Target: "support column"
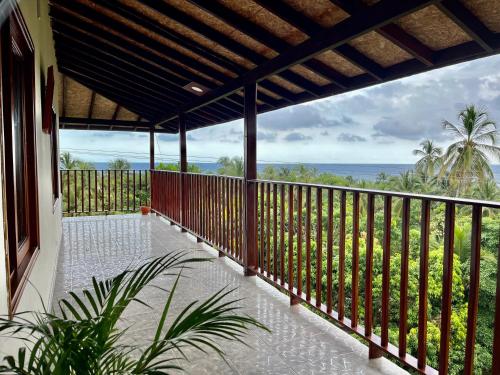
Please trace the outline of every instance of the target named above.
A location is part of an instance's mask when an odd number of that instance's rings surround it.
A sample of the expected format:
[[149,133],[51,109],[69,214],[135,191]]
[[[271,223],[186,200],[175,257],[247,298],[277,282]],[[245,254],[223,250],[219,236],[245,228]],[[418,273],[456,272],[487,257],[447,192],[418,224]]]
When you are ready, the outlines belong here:
[[257,89],[257,83],[249,84],[244,87],[244,203],[244,229],[243,233],[244,237],[244,245],[243,260],[245,268],[245,276],[251,276],[256,275],[257,267],[257,251],[256,236],[257,232],[256,215],[256,184],[249,181],[257,179],[256,144],[257,109],[256,105]]
[[150,130],[150,196],[149,205],[153,207],[153,172],[152,172],[155,168],[155,155],[154,148],[155,134],[154,129],[155,131],[154,125]]
[[186,118],[184,113],[179,113],[179,153],[180,161],[179,165],[180,169],[180,217],[181,231],[185,232],[184,226],[186,225],[186,205],[188,193],[187,190],[187,186],[185,183],[187,168],[187,158],[186,135]]
[[150,170],[154,170],[155,169],[155,165],[154,146],[154,142],[155,138],[154,131],[154,127],[152,127],[150,131]]

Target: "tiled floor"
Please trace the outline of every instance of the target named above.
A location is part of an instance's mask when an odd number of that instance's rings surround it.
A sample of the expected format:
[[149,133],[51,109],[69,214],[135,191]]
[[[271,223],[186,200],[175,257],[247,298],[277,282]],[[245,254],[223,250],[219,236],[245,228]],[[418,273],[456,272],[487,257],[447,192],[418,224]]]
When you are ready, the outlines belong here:
[[[191,374],[401,374],[406,373],[384,358],[369,361],[366,347],[350,336],[301,306],[290,307],[288,298],[256,277],[243,277],[242,268],[225,258],[217,258],[214,250],[205,245],[197,244],[192,238],[155,216],[126,215],[102,217],[68,218],[63,221],[63,238],[54,295],[54,301],[70,290],[76,291],[88,285],[92,274],[102,278],[112,276],[141,259],[161,255],[174,250],[183,249],[206,256],[214,258],[214,262],[200,263],[186,273],[174,297],[175,313],[193,300],[203,300],[224,286],[237,287],[233,297],[246,297],[241,303],[245,312],[266,325],[272,330],[272,335],[256,329],[245,339],[251,348],[232,343],[222,345],[227,354],[227,363],[216,355],[206,355],[196,351],[190,352],[190,361],[179,363]],[[132,325],[125,338],[135,343],[144,343],[153,336],[161,307],[165,300],[164,292],[151,287],[144,296],[155,309],[149,310],[138,304],[129,306],[123,325]],[[173,279],[164,277],[158,281],[165,287],[171,285]]]

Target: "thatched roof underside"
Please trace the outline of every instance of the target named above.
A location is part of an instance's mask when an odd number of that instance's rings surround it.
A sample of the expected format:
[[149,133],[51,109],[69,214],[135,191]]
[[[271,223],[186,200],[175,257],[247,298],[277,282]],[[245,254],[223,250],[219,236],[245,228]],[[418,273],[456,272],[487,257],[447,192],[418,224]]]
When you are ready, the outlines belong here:
[[[177,132],[178,111],[187,112],[187,130],[238,119],[243,116],[242,86],[254,77],[258,82],[258,112],[263,112],[349,91],[452,64],[498,53],[500,49],[500,5],[498,0],[453,0],[431,1],[409,0],[404,2],[392,0],[256,0],[250,1],[220,0],[51,0],[51,13],[59,70],[66,78],[64,117],[89,118],[89,109],[93,103],[92,117],[128,121],[145,120],[168,132]],[[191,83],[203,87],[206,91],[200,96],[184,87]]]

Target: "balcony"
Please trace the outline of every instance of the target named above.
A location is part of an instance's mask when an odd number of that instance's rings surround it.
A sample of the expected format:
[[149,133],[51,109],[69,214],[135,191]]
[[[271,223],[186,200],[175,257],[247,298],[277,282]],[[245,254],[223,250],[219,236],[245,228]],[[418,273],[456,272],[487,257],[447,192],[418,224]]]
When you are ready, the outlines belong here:
[[[63,187],[66,215],[135,211],[142,202],[136,191],[150,191],[150,203],[155,216],[111,216],[66,218],[64,224],[64,243],[57,284],[58,296],[66,290],[84,287],[90,273],[108,277],[138,259],[182,248],[193,250],[206,249],[208,257],[218,255],[219,260],[192,273],[192,278],[183,287],[189,297],[203,297],[225,285],[237,286],[246,311],[272,329],[273,335],[257,333],[248,339],[253,349],[251,357],[243,348],[228,348],[229,361],[238,372],[247,373],[254,362],[258,373],[346,373],[392,373],[403,372],[395,364],[427,374],[438,373],[428,358],[435,357],[440,368],[451,364],[450,347],[457,321],[451,321],[458,305],[454,297],[453,277],[458,261],[454,263],[455,215],[456,211],[471,224],[470,280],[468,286],[466,317],[457,317],[466,327],[464,361],[452,365],[473,368],[478,313],[482,217],[499,213],[500,203],[323,185],[244,179],[234,177],[152,170],[148,172],[126,171],[62,171],[62,181],[71,183]],[[223,362],[214,357],[194,361],[193,373],[218,371]],[[427,336],[429,326],[438,324],[440,347],[434,348]],[[158,313],[152,312],[151,320],[132,311],[131,316],[139,319],[141,331],[147,321],[153,322]],[[430,224],[439,226],[443,232],[441,238],[430,238]],[[436,324],[436,312],[429,309],[431,299],[441,301]],[[498,337],[498,313],[500,309],[497,303],[493,337]],[[430,250],[432,241],[440,243],[440,250]],[[410,324],[410,316],[417,316],[417,323]],[[419,264],[416,272],[409,264]],[[158,300],[158,296],[150,295],[152,301]],[[493,369],[498,359],[493,355]],[[188,302],[180,300],[179,307]]]
[[[246,341],[252,348],[233,343],[223,346],[227,353],[228,364],[215,354],[207,356],[192,351],[190,361],[183,364],[189,374],[308,374],[312,373],[379,374],[401,374],[405,372],[386,359],[368,360],[368,350],[363,344],[302,306],[290,307],[288,298],[260,278],[246,278],[241,267],[226,258],[219,258],[213,248],[197,242],[195,237],[184,233],[158,216],[116,215],[112,216],[66,218],[63,222],[63,239],[57,273],[54,298],[54,303],[69,291],[78,291],[91,285],[89,275],[108,277],[115,275],[141,259],[162,255],[166,252],[183,249],[195,253],[201,252],[202,256],[213,258],[214,262],[200,265],[186,273],[187,278],[182,281],[173,301],[177,313],[195,299],[204,299],[225,286],[236,289],[233,297],[242,298],[243,312],[256,318],[272,330],[272,334],[257,331],[251,332]],[[143,299],[154,308],[150,310],[139,304],[133,305],[126,312],[124,325],[132,325],[132,329],[127,333],[126,340],[137,343],[153,337],[158,319],[165,300],[165,294],[157,289],[149,289]],[[162,287],[169,287],[173,279],[160,280]]]

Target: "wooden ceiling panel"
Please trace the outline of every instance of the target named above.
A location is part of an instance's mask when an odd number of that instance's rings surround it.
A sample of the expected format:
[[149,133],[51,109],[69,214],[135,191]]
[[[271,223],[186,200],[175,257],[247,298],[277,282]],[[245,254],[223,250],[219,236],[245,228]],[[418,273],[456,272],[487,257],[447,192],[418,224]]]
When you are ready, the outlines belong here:
[[475,15],[490,31],[498,33],[500,32],[500,5],[498,0],[466,0],[468,1],[461,0],[461,3]]
[[66,116],[75,117],[79,117],[83,118],[87,117],[92,94],[91,90],[77,82],[71,79],[67,78],[65,80],[65,108]]
[[320,61],[338,71],[348,77],[353,77],[358,75],[363,74],[363,70],[358,67],[343,57],[336,53],[332,51],[327,51],[315,57]]
[[138,115],[130,111],[125,108],[120,108],[120,109],[117,116],[117,120],[121,120],[136,121],[138,120]]
[[252,1],[245,1],[219,0],[220,3],[247,19],[257,25],[263,28],[274,35],[282,39],[292,45],[296,45],[302,42],[309,37],[279,17],[268,11],[259,5]]
[[461,28],[436,7],[432,5],[402,18],[396,23],[406,31],[415,37],[423,43],[434,50],[438,50],[457,45],[470,41],[471,39]]
[[286,3],[316,22],[323,27],[330,27],[349,17],[347,13],[333,4],[330,0],[316,0],[312,2],[309,2],[301,0],[285,0]]
[[95,97],[95,100],[92,112],[92,118],[97,119],[111,119],[114,113],[117,104],[101,95],[97,94]]
[[374,31],[363,35],[351,41],[349,44],[368,57],[383,67],[387,67],[411,59],[411,55]]
[[269,59],[277,56],[276,52],[241,32],[235,28],[232,27],[215,17],[185,0],[167,0],[167,3],[188,14],[205,24],[219,31],[239,43],[253,50]]

